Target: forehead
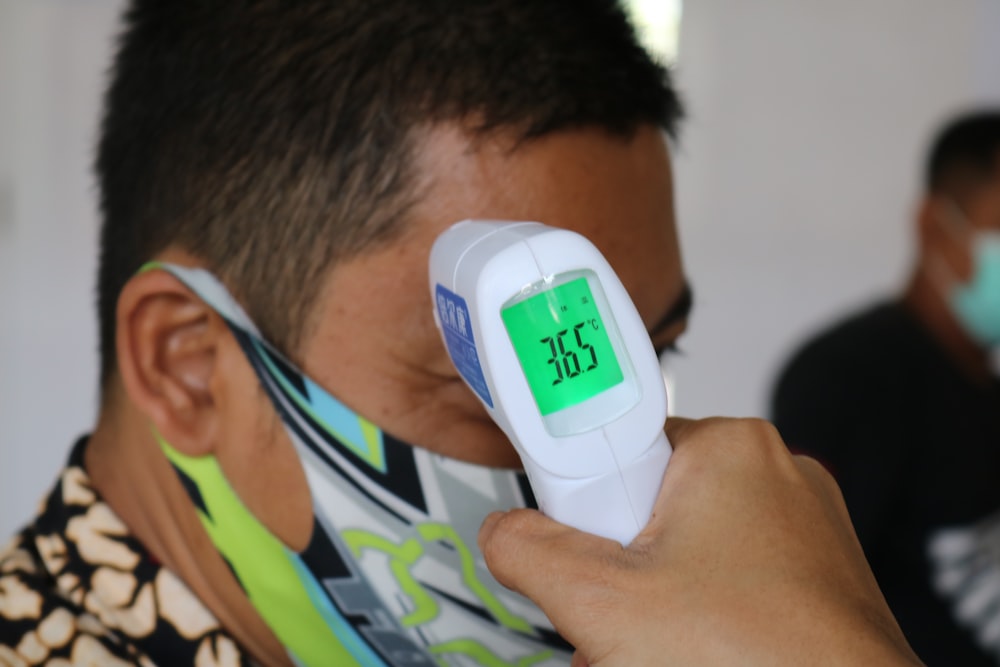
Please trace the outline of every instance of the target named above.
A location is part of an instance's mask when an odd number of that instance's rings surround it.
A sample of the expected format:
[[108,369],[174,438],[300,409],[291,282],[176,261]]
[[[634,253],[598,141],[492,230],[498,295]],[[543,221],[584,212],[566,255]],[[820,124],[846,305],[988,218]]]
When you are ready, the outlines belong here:
[[420,175],[420,201],[413,210],[413,233],[424,236],[420,244],[427,244],[450,224],[468,218],[535,221],[576,231],[590,239],[606,256],[629,291],[647,325],[653,324],[683,288],[683,274],[674,221],[671,171],[666,139],[655,127],[643,127],[626,139],[594,129],[572,130],[518,143],[499,137],[473,139],[457,127],[443,126],[430,129],[421,139],[416,155],[416,173]]

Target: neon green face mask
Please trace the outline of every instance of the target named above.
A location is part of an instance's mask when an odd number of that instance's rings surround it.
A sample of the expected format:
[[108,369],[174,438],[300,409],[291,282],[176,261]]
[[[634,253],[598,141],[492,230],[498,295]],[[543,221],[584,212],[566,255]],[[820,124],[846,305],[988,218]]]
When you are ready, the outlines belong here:
[[181,281],[223,317],[239,342],[294,443],[309,482],[314,508],[314,527],[309,545],[300,554],[291,550],[263,526],[238,498],[214,457],[185,457],[160,438],[160,445],[184,482],[205,528],[254,605],[297,664],[306,667],[358,665],[396,667],[569,665],[572,649],[554,631],[545,616],[530,601],[501,587],[489,574],[475,544],[480,522],[490,511],[534,504],[526,478],[518,473],[459,462],[401,442],[347,408],[277,353],[264,339],[244,311],[214,276],[203,270],[152,262],[142,270],[165,270]]

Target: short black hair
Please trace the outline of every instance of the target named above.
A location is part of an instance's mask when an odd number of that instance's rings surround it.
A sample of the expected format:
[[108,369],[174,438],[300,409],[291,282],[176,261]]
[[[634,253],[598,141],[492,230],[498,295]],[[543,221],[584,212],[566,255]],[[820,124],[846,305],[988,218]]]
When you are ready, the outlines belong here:
[[594,126],[627,138],[640,124],[656,124],[672,135],[683,109],[666,70],[643,49],[617,0],[135,0],[128,5],[107,92],[95,165],[103,217],[98,292],[103,384],[115,368],[115,310],[120,290],[142,265],[173,244],[193,254],[231,287],[266,336],[293,358],[322,277],[335,261],[393,237],[414,201],[411,165],[414,129],[459,120],[478,132],[513,131],[522,142],[563,129]]
[[965,113],[952,119],[941,128],[933,141],[927,159],[925,183],[928,192],[946,194],[953,197],[959,192],[980,184],[996,176],[1000,151],[1000,109],[985,109]]

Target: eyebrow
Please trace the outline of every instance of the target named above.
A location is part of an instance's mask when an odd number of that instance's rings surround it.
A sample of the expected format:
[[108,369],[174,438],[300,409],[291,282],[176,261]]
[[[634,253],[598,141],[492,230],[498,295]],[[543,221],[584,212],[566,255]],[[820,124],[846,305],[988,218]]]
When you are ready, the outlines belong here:
[[685,320],[689,317],[693,307],[693,293],[689,283],[686,280],[681,293],[662,318],[654,325],[650,331],[650,336],[654,337],[659,333],[668,329],[677,323]]

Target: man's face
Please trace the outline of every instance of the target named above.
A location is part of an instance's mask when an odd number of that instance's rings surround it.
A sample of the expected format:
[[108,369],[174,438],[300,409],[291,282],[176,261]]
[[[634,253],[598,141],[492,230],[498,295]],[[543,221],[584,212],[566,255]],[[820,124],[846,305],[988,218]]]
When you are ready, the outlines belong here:
[[944,258],[957,281],[964,283],[972,278],[973,269],[972,238],[977,233],[985,231],[1000,232],[1000,174],[985,182],[972,186],[967,191],[953,200],[940,196],[932,198],[934,223],[926,241],[930,246],[931,254]]
[[627,141],[596,130],[568,131],[517,145],[503,138],[471,138],[452,125],[429,130],[416,145],[416,171],[420,181],[419,196],[402,237],[383,248],[338,265],[327,284],[303,353],[306,372],[355,410],[402,440],[457,458],[490,465],[518,466],[512,447],[453,368],[433,322],[427,265],[430,247],[440,232],[461,219],[529,220],[574,230],[589,238],[606,255],[632,297],[658,348],[671,344],[684,330],[687,313],[674,309],[685,288],[674,222],[670,165],[665,139],[655,128],[644,127]]

